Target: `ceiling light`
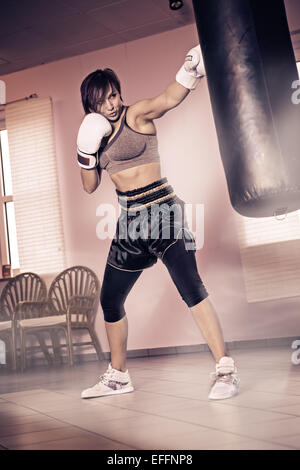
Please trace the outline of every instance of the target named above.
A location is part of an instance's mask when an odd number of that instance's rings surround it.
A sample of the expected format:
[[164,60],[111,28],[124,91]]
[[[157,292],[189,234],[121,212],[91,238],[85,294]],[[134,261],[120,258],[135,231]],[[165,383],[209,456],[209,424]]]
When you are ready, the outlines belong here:
[[175,10],[176,10],[180,9],[183,5],[183,0],[169,0],[169,3],[170,9]]

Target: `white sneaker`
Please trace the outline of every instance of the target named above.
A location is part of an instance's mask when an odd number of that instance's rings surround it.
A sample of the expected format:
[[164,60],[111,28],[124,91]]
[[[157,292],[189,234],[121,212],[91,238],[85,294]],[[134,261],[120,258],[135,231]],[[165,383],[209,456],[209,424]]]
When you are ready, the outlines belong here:
[[85,390],[81,394],[81,398],[87,398],[98,397],[107,395],[120,394],[125,393],[132,392],[134,389],[132,385],[128,371],[122,372],[111,367],[110,363],[107,370],[100,378],[99,382],[94,386]]
[[211,390],[209,395],[209,399],[218,400],[230,398],[236,395],[239,391],[239,385],[240,381],[237,375],[237,370],[235,366],[234,361],[231,357],[224,356],[220,360],[216,365],[216,372],[211,374],[212,378]]

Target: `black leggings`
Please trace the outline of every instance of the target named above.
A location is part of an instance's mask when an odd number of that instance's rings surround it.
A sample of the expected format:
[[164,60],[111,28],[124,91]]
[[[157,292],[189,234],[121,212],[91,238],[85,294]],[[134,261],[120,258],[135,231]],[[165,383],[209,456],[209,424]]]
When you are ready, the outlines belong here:
[[[190,307],[195,305],[209,296],[198,273],[195,256],[195,252],[186,250],[183,237],[179,239],[167,249],[162,259],[170,274],[184,302]],[[142,272],[142,270],[132,271],[122,270],[107,264],[105,270],[100,299],[104,315],[105,322],[114,322],[118,321],[124,317],[126,313],[124,307],[125,301],[130,291]]]

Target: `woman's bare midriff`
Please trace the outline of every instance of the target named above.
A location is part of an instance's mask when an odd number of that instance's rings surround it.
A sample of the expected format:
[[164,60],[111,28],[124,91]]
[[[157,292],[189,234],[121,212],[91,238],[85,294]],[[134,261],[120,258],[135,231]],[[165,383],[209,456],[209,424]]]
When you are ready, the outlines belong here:
[[142,187],[152,183],[157,180],[161,179],[161,170],[160,163],[155,162],[153,163],[143,164],[132,168],[126,169],[116,173],[112,174],[110,177],[112,181],[115,185],[116,189],[123,192],[128,191]]

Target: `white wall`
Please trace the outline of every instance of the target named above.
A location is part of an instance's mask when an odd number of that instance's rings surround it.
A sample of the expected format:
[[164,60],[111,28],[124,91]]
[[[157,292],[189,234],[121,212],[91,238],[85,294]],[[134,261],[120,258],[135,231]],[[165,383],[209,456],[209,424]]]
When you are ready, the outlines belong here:
[[[198,42],[195,24],[179,29],[109,48],[1,77],[7,84],[7,97],[9,101],[36,93],[40,96],[51,96],[53,102],[57,157],[68,265],[83,264],[93,269],[102,280],[110,240],[100,241],[96,235],[96,209],[101,202],[113,202],[117,208],[115,190],[108,176],[104,175],[101,185],[94,194],[88,195],[81,188],[79,169],[76,162],[76,135],[83,115],[79,89],[81,82],[86,75],[97,68],[109,67],[115,70],[121,81],[123,98],[126,104],[158,94],[172,81],[184,58],[185,52]],[[226,341],[293,336],[299,332],[299,321],[300,311],[299,298],[247,305],[242,270],[234,221],[219,151],[206,80],[205,78],[180,106],[156,122],[158,133],[163,175],[168,177],[178,195],[188,203],[203,203],[205,207],[205,232],[204,247],[196,253],[199,271],[219,314]],[[137,282],[125,305],[129,321],[128,349],[149,348],[204,343],[203,339],[188,309],[179,296],[164,266],[159,262],[153,267],[145,271]],[[102,313],[100,310],[96,323],[96,329],[104,349],[108,349]]]

